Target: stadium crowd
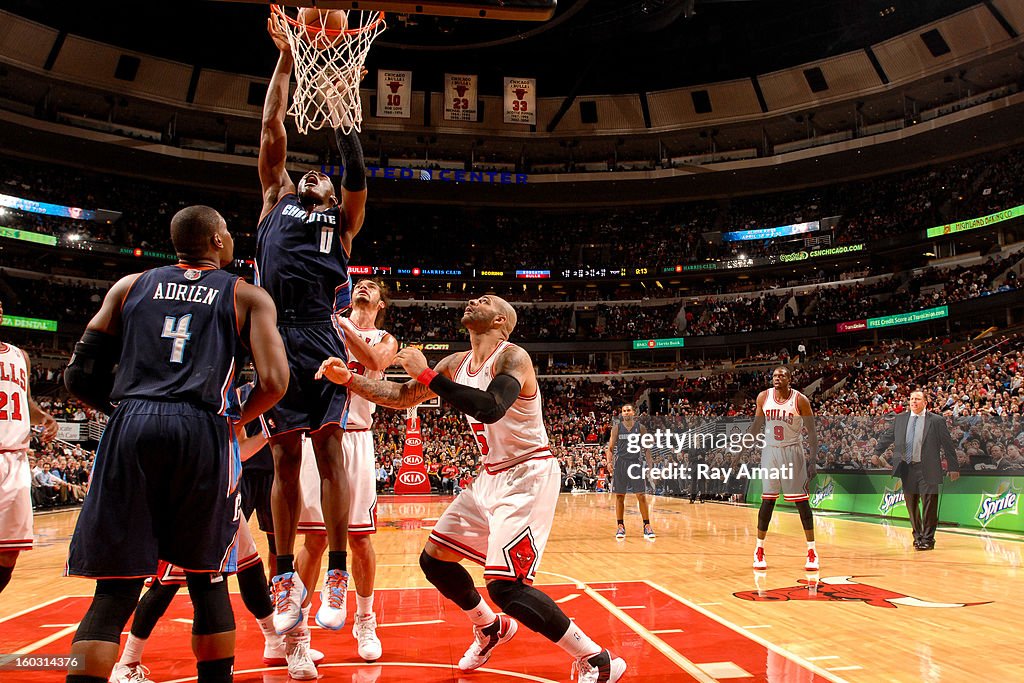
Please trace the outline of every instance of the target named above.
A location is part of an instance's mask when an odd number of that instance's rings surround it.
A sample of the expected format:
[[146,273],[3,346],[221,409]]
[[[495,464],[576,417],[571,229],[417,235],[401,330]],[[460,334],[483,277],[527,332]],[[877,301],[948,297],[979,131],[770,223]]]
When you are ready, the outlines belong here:
[[[804,250],[803,238],[722,242],[716,233],[778,226],[839,216],[832,229],[812,234],[828,236],[831,244],[870,243],[1024,204],[1024,150],[1019,149],[871,179],[792,192],[711,202],[699,201],[665,207],[591,211],[508,211],[482,208],[468,213],[460,207],[371,206],[373,228],[359,238],[357,256],[361,263],[446,267],[505,268],[510,262],[537,269],[611,264],[615,266],[686,264],[709,260],[774,256]],[[172,186],[20,160],[0,159],[0,189],[15,197],[89,209],[102,208],[121,212],[121,218],[111,223],[75,220],[7,209],[4,220],[8,227],[58,235],[62,240],[93,241],[170,251],[166,230],[168,219],[180,207],[201,202],[218,208],[236,234],[239,255],[252,254],[258,204],[256,196]],[[635,244],[645,245],[643,257],[636,255]],[[453,234],[469,236],[473,239],[451,240]],[[408,263],[410,254],[416,254],[417,264]]]

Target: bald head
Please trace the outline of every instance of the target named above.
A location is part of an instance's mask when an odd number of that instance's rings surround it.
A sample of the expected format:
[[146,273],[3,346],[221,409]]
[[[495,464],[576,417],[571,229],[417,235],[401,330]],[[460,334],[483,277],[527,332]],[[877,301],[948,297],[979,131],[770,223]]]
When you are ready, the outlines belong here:
[[505,300],[500,297],[489,295],[493,300],[495,308],[499,315],[505,316],[505,321],[501,328],[506,339],[509,338],[517,323],[517,314],[514,308]]

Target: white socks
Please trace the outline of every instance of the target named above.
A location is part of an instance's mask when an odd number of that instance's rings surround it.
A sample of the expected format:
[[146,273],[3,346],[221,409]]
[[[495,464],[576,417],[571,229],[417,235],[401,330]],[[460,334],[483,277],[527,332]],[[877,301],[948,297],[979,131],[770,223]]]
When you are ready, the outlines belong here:
[[373,614],[373,606],[374,596],[372,592],[369,596],[364,597],[356,593],[356,616],[368,616]]
[[273,613],[262,619],[256,619],[264,636],[277,636],[275,628],[273,624]]
[[464,610],[464,612],[473,624],[477,626],[484,627],[492,624],[497,617],[491,608],[481,597],[478,605],[474,608],[470,610]]
[[141,639],[129,633],[126,642],[124,650],[118,662],[126,665],[131,664],[140,663],[147,639]]
[[558,642],[557,645],[574,658],[579,658],[591,656],[599,653],[603,650],[593,641],[573,622],[571,622],[569,628]]

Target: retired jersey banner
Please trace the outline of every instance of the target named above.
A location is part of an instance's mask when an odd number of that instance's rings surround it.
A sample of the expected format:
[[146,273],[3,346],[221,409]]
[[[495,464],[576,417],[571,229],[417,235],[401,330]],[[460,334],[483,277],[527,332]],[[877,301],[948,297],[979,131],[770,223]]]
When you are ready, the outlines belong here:
[[411,118],[411,71],[378,70],[378,78],[376,116],[384,118]]
[[504,77],[504,123],[536,125],[536,79],[530,78],[520,78]]
[[444,119],[454,121],[476,121],[478,116],[477,104],[478,92],[477,83],[479,78],[475,75],[445,74]]

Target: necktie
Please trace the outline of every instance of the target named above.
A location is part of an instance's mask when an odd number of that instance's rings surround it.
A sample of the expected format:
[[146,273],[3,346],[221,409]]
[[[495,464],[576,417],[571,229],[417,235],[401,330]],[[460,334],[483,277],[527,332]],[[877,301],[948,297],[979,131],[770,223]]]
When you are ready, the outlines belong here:
[[910,464],[912,460],[914,441],[916,437],[916,422],[918,418],[916,415],[912,415],[910,421],[910,438],[906,439],[905,454],[905,462]]

